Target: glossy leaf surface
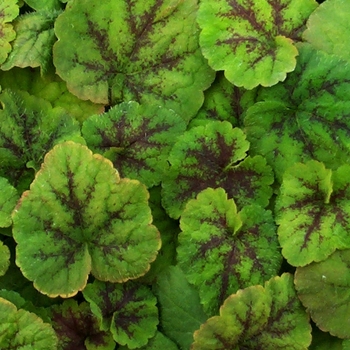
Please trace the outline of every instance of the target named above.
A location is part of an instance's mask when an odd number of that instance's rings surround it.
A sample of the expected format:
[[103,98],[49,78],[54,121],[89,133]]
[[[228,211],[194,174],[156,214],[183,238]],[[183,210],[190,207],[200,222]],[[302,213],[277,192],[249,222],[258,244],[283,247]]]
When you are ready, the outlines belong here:
[[198,193],[208,187],[214,188],[221,187],[225,189],[229,198],[234,198],[239,208],[251,203],[255,203],[265,207],[268,203],[272,193],[270,186],[273,181],[273,175],[271,169],[261,156],[252,157],[246,156],[250,146],[242,130],[234,127],[228,122],[211,121],[204,126],[194,127],[179,137],[169,155],[169,161],[171,165],[169,173],[162,183],[163,205],[171,217],[178,218],[181,214],[188,200],[195,198]]
[[289,74],[285,82],[270,88],[261,89],[257,98],[258,102],[247,110],[245,121],[245,130],[247,134],[247,138],[251,143],[251,150],[253,154],[260,154],[266,157],[268,164],[272,166],[280,182],[284,171],[295,162],[304,162],[314,159],[324,162],[328,168],[335,168],[350,161],[350,148],[349,144],[350,126],[349,118],[350,112],[350,67],[346,61],[341,60],[337,57],[315,49],[309,44],[298,44],[300,54],[295,71]]
[[105,156],[112,161],[113,165],[117,168],[121,176],[136,179],[143,183],[149,188],[160,183],[169,166],[167,160],[171,148],[180,134],[184,132],[186,125],[184,121],[172,111],[155,105],[140,105],[134,101],[117,105],[104,114],[92,116],[84,122],[82,129],[82,133],[90,149]]
[[90,304],[92,312],[97,316],[102,330],[110,330],[115,341],[121,345],[126,345],[131,349],[138,348],[147,344],[149,339],[155,335],[158,323],[158,309],[156,305],[157,301],[150,289],[146,286],[132,282],[123,283],[123,284],[104,282],[96,280],[93,283],[88,285],[83,292],[84,297]]
[[131,2],[109,0],[93,5],[87,0],[69,2],[65,11],[55,22],[55,33],[59,40],[54,47],[53,57],[57,72],[67,83],[68,89],[82,99],[89,99],[97,103],[114,104],[124,101],[134,100],[141,103],[154,103],[172,109],[187,121],[197,112],[203,101],[203,90],[209,86],[214,77],[213,71],[207,65],[200,51],[198,43],[198,29],[196,24],[197,0],[182,1],[178,0],[145,1],[139,0]]
[[286,74],[294,70],[298,51],[293,42],[300,40],[301,32],[308,17],[318,4],[313,0],[276,0],[272,1],[266,0],[255,1],[251,0],[201,0],[198,16],[198,22],[201,29],[200,44],[203,54],[208,60],[210,65],[216,70],[224,70],[226,78],[235,85],[249,89],[253,88],[258,85],[271,86],[286,78]]
[[148,202],[148,193],[144,185],[135,180],[121,179],[110,161],[99,155],[94,155],[87,147],[71,142],[67,142],[58,145],[45,156],[44,162],[29,190],[22,195],[13,215],[13,235],[17,243],[16,263],[27,278],[34,282],[34,286],[43,293],[52,296],[70,297],[85,287],[89,272],[99,279],[117,282],[123,282],[140,276],[146,273],[156,256],[161,244],[158,230],[151,224],[152,218]]
[[300,304],[294,289],[292,275],[284,274],[280,277],[276,277],[265,283],[265,287],[257,285],[240,290],[226,299],[220,310],[220,315],[209,318],[194,334],[194,342],[191,349],[196,350],[256,349],[276,349],[287,348],[293,350],[306,349],[311,342],[311,328],[308,322],[308,317]]
[[178,258],[178,263],[184,272],[188,280],[196,286],[200,292],[201,301],[205,310],[208,315],[213,315],[218,313],[219,308],[227,297],[238,290],[256,284],[261,284],[277,274],[280,268],[282,257],[280,253],[276,230],[271,213],[256,205],[246,206],[238,214],[234,200],[227,200],[227,195],[223,189],[212,189],[208,188],[200,193],[195,200],[189,201],[180,219],[180,227],[182,231],[179,235]]
[[305,164],[297,163],[286,171],[276,204],[276,222],[279,226],[278,231],[279,240],[282,247],[282,254],[292,266],[304,266],[314,261],[318,262],[324,260],[337,249],[343,249],[350,248],[350,239],[348,233],[350,222],[350,184],[348,177],[350,166],[344,165],[333,172],[325,167],[322,163],[315,161],[310,161]]

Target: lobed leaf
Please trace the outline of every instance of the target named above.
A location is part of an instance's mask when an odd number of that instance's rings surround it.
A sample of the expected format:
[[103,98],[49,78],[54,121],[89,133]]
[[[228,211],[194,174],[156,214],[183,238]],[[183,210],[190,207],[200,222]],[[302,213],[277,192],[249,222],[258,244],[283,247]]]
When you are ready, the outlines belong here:
[[246,206],[238,214],[234,200],[227,200],[227,195],[222,188],[214,189],[209,188],[199,193],[196,199],[189,201],[180,218],[180,227],[182,231],[179,235],[178,255],[177,259],[189,282],[195,285],[199,291],[202,305],[207,314],[211,316],[217,313],[219,308],[227,297],[238,290],[256,284],[261,284],[277,274],[280,268],[282,257],[279,250],[279,244],[277,239],[276,230],[271,213],[256,205]]
[[292,276],[284,273],[281,277],[275,277],[265,283],[265,288],[259,285],[246,288],[228,297],[220,309],[220,315],[209,318],[194,334],[194,342],[191,349],[198,350],[256,349],[306,349],[311,342],[311,328],[308,322],[308,317],[301,305],[294,290]]
[[161,244],[158,230],[151,224],[152,218],[148,202],[148,193],[144,185],[135,180],[121,179],[110,161],[99,155],[95,155],[86,147],[70,141],[56,146],[46,156],[43,164],[29,190],[24,192],[13,214],[13,236],[17,243],[16,263],[20,268],[25,277],[34,282],[35,288],[52,297],[58,296],[69,297],[74,295],[85,287],[90,271],[97,279],[114,282],[122,282],[141,276],[147,272],[151,262],[155,259]]
[[42,72],[46,72],[51,63],[52,55],[52,47],[56,39],[53,27],[55,21],[60,12],[61,11],[43,10],[41,11],[27,13],[17,17],[13,23],[16,33],[16,37],[12,44],[12,50],[6,60],[0,68],[4,70],[8,70],[14,67],[41,67]]
[[223,187],[228,194],[229,198],[233,198],[240,208],[247,204],[256,203],[264,207],[268,204],[273,191],[270,187],[273,181],[273,176],[270,168],[261,156],[251,157],[247,156],[249,145],[242,130],[235,128],[228,122],[211,121],[204,126],[194,127],[180,136],[169,154],[169,161],[171,165],[169,172],[162,182],[162,204],[172,218],[179,218],[188,200],[192,199],[200,192],[209,187],[214,188]]
[[348,228],[350,224],[350,207],[349,203],[350,193],[348,176],[350,165],[344,165],[333,172],[325,167],[322,163],[315,161],[310,161],[305,164],[297,163],[285,172],[279,196],[276,201],[276,222],[279,226],[278,231],[279,241],[282,247],[282,254],[292,266],[304,266],[314,261],[318,262],[324,260],[336,250],[350,248],[350,239],[348,233]]
[[155,297],[148,287],[133,282],[129,282],[121,284],[112,283],[95,280],[92,284],[88,284],[83,293],[86,300],[90,303],[91,309],[98,319],[102,330],[110,330],[115,341],[121,345],[126,345],[131,349],[138,348],[147,344],[149,339],[155,335],[158,322],[158,309],[156,306],[157,301]]
[[320,329],[340,338],[349,338],[350,326],[348,321],[348,317],[350,310],[350,294],[349,290],[350,282],[350,249],[341,251],[337,250],[326,259],[320,262],[314,262],[304,267],[298,267],[295,274],[295,285],[299,298],[307,310],[310,314],[312,319]]
[[326,52],[330,54],[333,54],[344,60],[349,60],[350,50],[350,40],[347,33],[350,29],[349,21],[348,20],[350,13],[350,5],[348,1],[344,0],[333,0],[324,2],[311,14],[306,24],[306,29],[302,35],[303,39],[311,44],[315,48]]
[[195,19],[197,11],[197,0],[154,0],[145,2],[141,0],[130,2],[109,0],[93,5],[87,0],[68,2],[65,12],[57,18],[55,25],[55,33],[59,40],[54,46],[53,57],[57,72],[67,84],[69,90],[83,100],[89,99],[94,102],[113,105],[125,101],[133,100],[145,104],[157,104],[173,110],[187,122],[197,111],[203,102],[203,90],[209,86],[213,79],[214,73],[207,64],[200,51],[198,41],[198,30]]
[[0,64],[2,64],[6,59],[8,55],[12,48],[10,42],[14,40],[16,36],[16,32],[15,32],[11,23],[19,14],[19,7],[16,0],[2,0],[0,7]]
[[99,329],[99,324],[97,318],[92,314],[88,302],[83,302],[79,304],[73,299],[64,301],[61,305],[55,305],[50,308],[50,315],[52,327],[55,331],[58,338],[58,343],[57,350],[64,350],[70,349],[79,350],[95,350],[99,349],[104,350],[111,350],[115,349],[115,343],[110,333]]
[[10,302],[0,297],[0,346],[1,350],[19,349],[52,350],[57,350],[57,338],[55,333],[50,324],[45,323],[38,317],[32,313],[21,309],[17,310],[16,306]]
[[248,0],[201,0],[197,20],[201,29],[200,44],[203,54],[208,60],[211,67],[217,71],[224,70],[226,78],[233,84],[247,89],[251,89],[259,85],[266,86],[271,86],[286,79],[286,74],[295,69],[298,51],[293,42],[300,40],[302,30],[308,17],[317,6],[317,2],[313,0],[262,0],[258,1]]
[[104,114],[92,116],[85,121],[82,128],[82,133],[88,145],[92,151],[99,153],[111,160],[115,168],[117,168],[121,176],[136,179],[143,183],[148,187],[158,185],[163,178],[169,166],[167,160],[170,150],[179,135],[185,131],[186,126],[183,120],[172,111],[155,105],[140,105],[134,101],[117,105]]
[[350,76],[350,66],[344,61],[335,56],[316,50],[310,44],[298,44],[299,54],[297,67],[294,72],[290,74],[284,83],[270,88],[262,89],[258,92],[257,103],[247,110],[244,122],[247,138],[251,143],[252,154],[259,154],[264,156],[275,172],[277,179],[281,182],[284,171],[292,164],[296,162],[304,162],[313,159],[323,162],[329,168],[334,169],[350,161],[350,150],[348,141],[350,133],[349,114],[350,116],[350,96],[349,92]]

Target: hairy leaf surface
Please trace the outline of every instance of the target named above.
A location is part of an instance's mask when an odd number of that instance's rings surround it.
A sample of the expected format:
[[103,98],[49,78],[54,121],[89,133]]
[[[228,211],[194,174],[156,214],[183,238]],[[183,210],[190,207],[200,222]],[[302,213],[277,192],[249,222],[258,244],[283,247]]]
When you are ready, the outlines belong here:
[[6,271],[7,271],[10,264],[10,252],[7,246],[1,241],[0,242],[0,276],[1,276],[5,275]]
[[0,177],[0,227],[6,227],[11,226],[12,222],[11,214],[16,205],[19,198],[19,195],[16,189],[11,185],[7,179]]
[[111,162],[100,155],[94,155],[87,147],[71,142],[56,145],[45,157],[44,162],[29,191],[24,192],[13,214],[13,235],[17,243],[16,263],[27,278],[34,282],[34,286],[43,293],[52,296],[70,297],[85,287],[90,272],[98,279],[115,282],[123,282],[140,276],[146,273],[156,256],[161,244],[158,230],[151,224],[152,218],[148,202],[148,193],[145,186],[135,180],[120,179],[118,173],[113,167]]
[[197,0],[156,0],[148,1],[138,0],[130,2],[121,0],[110,0],[94,4],[87,0],[81,0],[68,3],[67,8],[55,23],[55,32],[59,40],[54,46],[53,58],[58,73],[67,83],[68,89],[82,99],[89,99],[96,103],[111,104],[132,100],[142,103],[155,103],[174,110],[187,121],[197,112],[203,101],[203,90],[210,86],[215,73],[209,68],[200,51],[198,41],[198,29],[196,24]]
[[232,83],[238,86],[251,89],[258,85],[271,86],[286,78],[286,74],[294,70],[298,51],[293,42],[300,40],[301,32],[308,17],[318,4],[313,0],[262,0],[258,1],[250,0],[201,0],[198,15],[198,22],[201,29],[200,42],[203,54],[208,60],[210,65],[216,70],[224,70],[226,78]]
[[158,323],[158,309],[156,305],[157,299],[148,287],[134,282],[129,282],[121,284],[105,282],[95,280],[92,284],[88,284],[83,293],[84,297],[90,304],[92,312],[97,316],[102,330],[110,330],[115,341],[121,345],[126,345],[131,349],[138,348],[147,344],[149,339],[155,335]]
[[203,126],[194,127],[179,137],[169,155],[169,161],[171,165],[169,172],[162,183],[162,202],[169,215],[174,218],[179,218],[188,200],[195,198],[200,191],[209,187],[214,188],[223,187],[227,193],[229,198],[234,198],[239,208],[252,203],[266,207],[273,192],[270,186],[273,182],[273,175],[271,169],[261,156],[251,157],[247,156],[249,145],[242,130],[238,128],[233,128],[229,122],[212,121]]
[[186,125],[184,121],[172,111],[155,105],[140,105],[134,101],[117,105],[104,114],[92,116],[84,122],[82,129],[82,133],[90,149],[95,152],[103,155],[112,161],[115,168],[117,168],[121,176],[136,179],[143,183],[148,187],[158,185],[169,167],[167,160],[170,150],[179,135],[185,131]]

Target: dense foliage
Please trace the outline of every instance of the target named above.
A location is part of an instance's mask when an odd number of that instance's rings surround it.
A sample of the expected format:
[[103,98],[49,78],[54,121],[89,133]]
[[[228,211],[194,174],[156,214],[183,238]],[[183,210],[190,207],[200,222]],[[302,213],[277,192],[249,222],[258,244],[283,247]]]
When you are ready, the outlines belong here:
[[0,9],[0,349],[124,350],[331,349],[350,349],[350,101],[350,24],[350,2],[346,0],[105,0],[1,0]]

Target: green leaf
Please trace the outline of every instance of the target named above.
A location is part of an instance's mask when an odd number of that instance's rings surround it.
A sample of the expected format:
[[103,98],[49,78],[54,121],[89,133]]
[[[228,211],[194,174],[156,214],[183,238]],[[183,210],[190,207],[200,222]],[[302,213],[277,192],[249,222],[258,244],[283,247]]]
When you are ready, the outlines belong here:
[[146,1],[138,0],[131,3],[120,0],[110,0],[91,6],[90,0],[70,1],[64,12],[55,22],[55,32],[59,40],[54,46],[53,57],[57,72],[67,83],[68,89],[82,99],[105,104],[114,104],[124,101],[134,100],[141,103],[150,104],[154,103],[172,109],[187,121],[197,112],[203,101],[203,90],[210,86],[215,74],[207,64],[200,51],[198,41],[198,29],[195,21],[197,10],[197,0],[174,0]]
[[172,218],[179,218],[188,200],[195,198],[197,194],[206,188],[224,188],[230,198],[234,198],[239,208],[252,203],[256,203],[264,207],[268,204],[273,191],[270,187],[273,181],[272,171],[261,156],[251,157],[247,156],[249,145],[242,130],[235,128],[228,122],[211,121],[204,126],[194,127],[179,137],[169,155],[169,161],[171,165],[169,172],[162,183],[162,204]]
[[[139,350],[178,350],[178,348],[175,343],[161,333],[161,332],[157,331],[155,336],[148,342],[148,344],[140,348],[136,348]],[[130,348],[126,346],[120,346],[119,345],[118,350],[129,350]]]
[[152,220],[151,212],[147,202],[149,195],[145,186],[135,180],[120,179],[118,173],[113,167],[111,162],[100,155],[95,155],[85,146],[70,141],[56,146],[46,155],[43,164],[29,190],[22,195],[13,215],[13,236],[17,243],[16,263],[20,268],[25,277],[34,282],[35,288],[52,297],[58,296],[69,297],[74,295],[85,287],[90,271],[97,279],[115,282],[122,282],[141,276],[147,272],[152,261],[154,261],[161,244],[158,230],[151,224]]
[[15,66],[20,67],[41,67],[42,72],[47,71],[48,67],[51,63],[52,53],[52,47],[56,39],[53,27],[55,21],[60,12],[58,11],[52,11],[42,10],[42,11],[27,13],[18,17],[13,23],[15,30],[17,34],[15,39],[12,43],[12,50],[4,64],[0,68],[4,70],[9,70]]
[[68,91],[65,82],[60,79],[52,70],[46,71],[44,76],[41,75],[39,69],[35,69],[27,68],[23,69],[15,67],[8,71],[0,71],[0,84],[3,89],[20,90],[26,91],[32,95],[42,98],[50,102],[53,107],[62,107],[72,116],[82,123],[89,115],[98,114],[104,112],[104,106],[100,104],[95,104],[89,101],[82,101]]
[[121,345],[126,345],[131,349],[138,348],[147,344],[149,339],[155,335],[158,323],[158,309],[156,305],[157,300],[148,287],[133,282],[129,282],[121,284],[105,282],[95,280],[92,284],[88,284],[83,293],[84,297],[90,304],[92,312],[97,316],[102,330],[110,330],[115,341]]
[[10,42],[16,38],[16,34],[11,23],[19,14],[19,8],[17,4],[17,0],[2,0],[0,6],[0,65],[7,59],[8,53],[12,50]]
[[149,187],[159,184],[168,168],[167,158],[171,148],[179,135],[185,131],[186,126],[183,120],[171,110],[166,109],[155,105],[140,105],[134,101],[117,105],[104,114],[92,116],[85,121],[82,128],[82,133],[90,149],[105,156],[112,161],[122,177],[126,177],[138,180]]
[[342,251],[336,251],[324,261],[312,263],[304,267],[298,267],[295,276],[295,285],[299,298],[310,314],[312,319],[320,329],[340,338],[349,338],[350,330],[350,326],[348,320],[348,316],[350,312],[350,249]]
[[294,70],[298,51],[293,42],[300,40],[301,32],[308,17],[317,6],[317,2],[313,0],[277,0],[273,1],[265,0],[256,1],[250,0],[201,0],[198,15],[198,22],[201,29],[200,44],[203,54],[208,60],[211,67],[216,70],[224,70],[226,78],[232,83],[238,86],[242,86],[247,89],[251,89],[259,85],[266,86],[271,86],[286,78],[286,74]]
[[343,340],[332,336],[328,333],[323,332],[316,327],[314,327],[312,331],[312,342],[309,348],[309,350],[330,350],[328,349],[337,350],[344,350],[343,345]]
[[350,238],[348,233],[350,222],[350,183],[348,177],[350,170],[350,165],[344,165],[333,172],[325,167],[322,163],[315,161],[310,161],[306,164],[296,163],[285,172],[282,185],[276,203],[276,222],[279,226],[278,231],[279,241],[282,247],[282,254],[292,266],[304,266],[314,261],[318,262],[324,260],[337,249],[343,249],[350,248]]
[[198,293],[194,287],[189,284],[180,268],[176,266],[170,266],[168,269],[163,271],[159,276],[154,288],[160,304],[160,325],[165,335],[174,341],[178,345],[180,349],[188,349],[193,341],[193,333],[207,318],[201,306]]
[[[6,89],[0,96],[0,100],[2,107],[0,111],[1,124],[0,125],[0,162],[2,166],[0,170],[1,175],[7,178],[16,188],[24,176],[29,172],[28,168],[38,170],[46,152],[50,150],[55,144],[68,140],[85,143],[80,134],[79,124],[61,108],[52,108],[51,104],[44,100],[30,95],[25,92],[13,92]],[[29,173],[30,179],[29,184],[33,177],[32,172]]]
[[265,287],[259,286],[252,286],[239,291],[227,298],[220,310],[220,316],[215,316],[207,320],[194,334],[194,342],[191,349],[198,350],[256,349],[280,349],[305,350],[311,342],[311,327],[308,322],[308,318],[297,297],[294,289],[292,275],[284,274],[280,277],[276,277],[265,283]]
[[188,202],[180,220],[180,227],[182,231],[179,236],[178,255],[177,259],[189,282],[195,285],[200,293],[201,302],[207,314],[211,316],[218,313],[219,308],[227,297],[238,290],[256,284],[261,284],[277,274],[281,266],[282,258],[280,253],[276,230],[271,213],[256,205],[244,207],[238,214],[234,200],[227,200],[227,195],[223,189],[213,189],[209,188],[199,193],[196,199]]
[[257,98],[258,102],[247,110],[245,120],[245,130],[247,134],[247,138],[251,143],[252,154],[262,154],[273,168],[279,181],[281,181],[284,171],[292,164],[296,162],[304,162],[314,159],[324,162],[328,168],[335,169],[341,164],[350,163],[350,148],[349,144],[350,126],[349,118],[350,112],[350,67],[346,62],[332,55],[314,49],[308,44],[298,44],[300,53],[295,71],[289,75],[285,82],[270,88],[261,89]]
[[0,242],[0,276],[1,276],[5,275],[6,271],[7,271],[10,264],[10,252],[7,246],[1,241]]
[[56,305],[50,308],[51,318],[51,322],[58,338],[58,350],[65,350],[69,349],[82,350],[98,350],[111,350],[115,349],[115,343],[110,333],[100,330],[97,318],[92,314],[88,302],[83,302],[79,304],[74,300],[66,300],[60,305]]
[[37,11],[44,10],[58,10],[62,8],[62,2],[64,1],[56,0],[25,0],[26,3],[32,8]]
[[16,189],[12,186],[10,184],[8,180],[0,176],[0,194],[1,192],[0,201],[0,227],[7,227],[11,226],[12,222],[11,214],[16,205],[19,198],[19,195]]
[[0,297],[0,348],[3,350],[22,349],[35,350],[57,350],[57,338],[50,324],[45,323],[38,317],[32,313],[21,309],[17,310],[16,306],[10,302]]
[[350,3],[346,0],[333,0],[324,2],[311,14],[307,22],[307,28],[302,35],[303,39],[311,44],[315,48],[337,56],[344,60],[349,60],[350,52],[350,39],[347,34],[350,29],[350,25],[348,20],[350,13]]

